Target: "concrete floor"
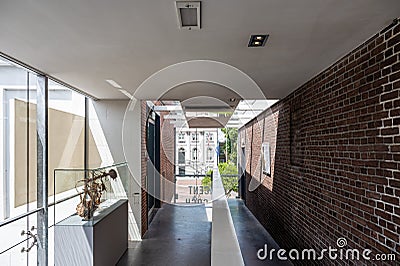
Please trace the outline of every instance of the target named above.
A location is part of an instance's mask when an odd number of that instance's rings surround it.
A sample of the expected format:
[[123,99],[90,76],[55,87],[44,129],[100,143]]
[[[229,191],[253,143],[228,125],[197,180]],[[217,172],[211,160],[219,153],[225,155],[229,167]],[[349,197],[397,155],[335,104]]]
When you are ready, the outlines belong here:
[[257,251],[262,248],[267,244],[268,250],[273,249],[278,250],[279,246],[278,245],[271,236],[258,221],[246,206],[242,200],[233,199],[229,199],[228,202],[234,226],[244,261],[246,265],[294,265],[289,261],[279,261],[274,255],[272,261],[264,260],[259,260],[257,257]]
[[[205,206],[185,207],[170,205],[164,205],[157,213],[144,238],[141,242],[131,242],[127,252],[126,252],[117,265],[186,265],[211,265],[211,223],[207,217]],[[257,251],[266,244],[271,248],[279,249],[277,244],[246,207],[241,200],[231,199],[228,202],[243,258],[246,265],[293,265],[289,262],[277,261],[275,257],[273,261],[261,261],[257,259]]]
[[149,227],[148,231],[141,242],[131,242],[127,252],[126,252],[117,265],[152,265],[156,266],[161,265],[196,265],[194,266],[210,265],[211,259],[211,223],[207,218],[205,206],[181,207],[165,204],[157,213]]

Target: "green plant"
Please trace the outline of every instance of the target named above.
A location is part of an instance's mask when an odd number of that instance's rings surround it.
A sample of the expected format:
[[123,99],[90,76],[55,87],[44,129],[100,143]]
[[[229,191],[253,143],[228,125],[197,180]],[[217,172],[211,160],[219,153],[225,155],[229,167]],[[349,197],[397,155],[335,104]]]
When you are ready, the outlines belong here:
[[[229,196],[232,191],[237,192],[238,192],[238,177],[237,179],[238,171],[236,165],[231,162],[223,162],[225,163],[220,163],[218,164],[218,168],[220,173],[221,179],[225,192],[225,194]],[[212,187],[212,177],[213,171],[210,169],[206,174],[202,181],[202,185],[205,187]]]
[[212,176],[213,172],[211,169],[207,171],[206,175],[202,180],[202,186],[205,188],[210,188],[211,190],[212,186]]
[[226,140],[226,141],[223,146],[223,148],[226,154],[227,160],[233,162],[233,164],[237,164],[237,146],[238,130],[235,128],[223,128],[220,130],[224,133]]

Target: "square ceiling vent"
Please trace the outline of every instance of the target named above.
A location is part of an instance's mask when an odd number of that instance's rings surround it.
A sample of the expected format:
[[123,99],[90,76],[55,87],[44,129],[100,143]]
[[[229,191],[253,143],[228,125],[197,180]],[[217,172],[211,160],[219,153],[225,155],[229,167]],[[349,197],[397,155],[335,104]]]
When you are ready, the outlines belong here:
[[185,29],[189,30],[196,29],[200,29],[201,27],[200,21],[201,15],[200,10],[201,2],[199,1],[191,2],[193,1],[177,1],[176,4],[176,8],[178,19],[178,25],[180,29]]

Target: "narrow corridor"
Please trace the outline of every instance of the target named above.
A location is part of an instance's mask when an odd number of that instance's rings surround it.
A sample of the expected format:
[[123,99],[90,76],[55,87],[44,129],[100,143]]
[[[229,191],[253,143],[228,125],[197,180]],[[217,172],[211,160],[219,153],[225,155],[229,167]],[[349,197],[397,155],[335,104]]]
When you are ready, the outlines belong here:
[[[165,205],[158,212],[150,226],[148,231],[141,242],[131,242],[128,250],[117,264],[119,265],[210,265],[211,261],[211,220],[207,213],[208,206],[196,206],[192,207],[171,205]],[[289,262],[279,261],[273,260],[272,262],[262,261],[257,259],[257,251],[266,244],[271,248],[279,249],[277,244],[251,213],[244,204],[242,200],[232,199],[228,200],[229,207],[245,265],[293,265]]]
[[245,205],[242,200],[233,199],[229,199],[228,202],[234,226],[241,251],[245,265],[293,265],[288,261],[279,261],[275,255],[272,261],[260,260],[257,257],[257,251],[267,245],[269,250],[272,249],[278,250],[279,246],[271,236],[259,222]]
[[211,257],[211,223],[207,217],[205,205],[191,207],[171,205],[165,204],[157,213],[149,228],[141,242],[131,242],[127,251],[117,265],[200,265],[210,265]]

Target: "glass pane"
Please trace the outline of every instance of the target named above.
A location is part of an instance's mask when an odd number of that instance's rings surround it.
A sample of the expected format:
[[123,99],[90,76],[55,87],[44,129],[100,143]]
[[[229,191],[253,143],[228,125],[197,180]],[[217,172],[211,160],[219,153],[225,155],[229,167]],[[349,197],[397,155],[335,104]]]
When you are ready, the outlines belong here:
[[85,114],[85,97],[67,88],[52,81],[49,81],[49,107],[48,112],[49,126],[48,130],[49,134],[48,139],[49,143],[48,147],[49,183],[49,202],[52,202],[54,193],[60,193],[67,192],[75,188],[67,183],[65,186],[59,185],[56,191],[54,191],[54,170],[59,169],[84,168],[84,146]]
[[[29,237],[27,241],[25,243],[25,249],[29,249],[29,252],[25,252],[28,256],[28,265],[37,265],[37,247],[36,243],[32,237]],[[28,223],[26,231],[30,230],[32,234],[37,234],[37,215],[36,213],[29,216],[28,217]],[[54,264],[50,264],[48,265],[52,265]]]
[[[28,248],[27,245],[27,241],[24,242],[0,254],[0,265],[5,266],[13,266],[28,265],[28,258],[29,260],[31,255],[26,252],[21,252],[24,247],[24,249]],[[35,260],[35,263],[29,263],[29,264],[33,265],[37,262]],[[31,251],[37,248],[33,247]]]
[[100,106],[95,104],[92,100],[90,100],[88,105],[89,109],[89,127],[88,148],[89,146],[88,155],[88,167],[92,169],[103,166],[113,163],[111,152],[108,146],[100,119],[102,112]]
[[[6,250],[15,245],[16,245],[22,241],[26,240],[26,234],[22,235],[22,231],[27,232],[28,226],[28,220],[27,218],[23,218],[21,219],[16,221],[12,223],[0,227],[0,235],[2,240],[0,242],[0,253],[7,253]],[[0,265],[4,265],[2,260],[0,258]],[[20,249],[19,247],[18,253],[21,251],[22,245]]]
[[37,230],[36,222],[37,214],[35,213],[27,217],[25,217],[10,224],[4,226],[0,228],[0,235],[2,236],[2,240],[0,243],[0,265],[37,265],[37,248],[35,238],[36,238]]
[[0,155],[0,171],[5,174],[0,176],[0,220],[2,220],[22,214],[32,208],[36,207],[36,102],[36,75],[32,74],[21,68],[5,60],[0,58],[0,115],[1,119],[0,128],[0,143],[4,150]]
[[[53,207],[50,214],[54,217],[48,219],[50,219],[55,222],[52,225],[57,223],[62,220],[76,213],[76,208],[80,201],[79,194],[82,190],[80,184],[77,184],[78,180],[84,179],[87,174],[84,170],[72,169],[66,170],[55,170],[55,178],[54,180],[55,188],[57,192],[55,196],[53,201],[57,202],[56,206],[54,211]],[[75,188],[76,184],[78,186]]]

